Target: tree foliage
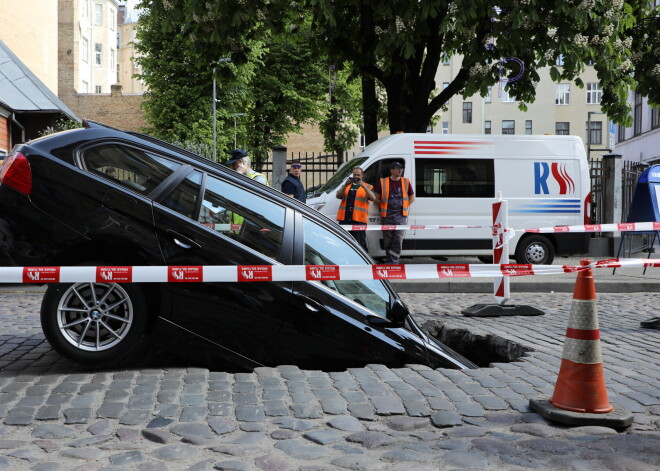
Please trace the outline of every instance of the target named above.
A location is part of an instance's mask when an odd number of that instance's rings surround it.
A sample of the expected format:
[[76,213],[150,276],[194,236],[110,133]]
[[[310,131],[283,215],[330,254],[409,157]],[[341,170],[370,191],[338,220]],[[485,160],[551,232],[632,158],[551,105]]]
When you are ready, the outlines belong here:
[[[552,80],[571,81],[582,87],[579,76],[588,64],[593,64],[603,88],[602,108],[614,120],[621,123],[630,123],[630,112],[626,99],[629,88],[641,90],[649,95],[651,103],[658,103],[660,74],[657,69],[659,54],[657,13],[651,13],[648,0],[293,0],[214,0],[198,1],[168,0],[161,5],[172,18],[170,25],[185,23],[184,31],[199,61],[207,60],[220,49],[229,53],[236,62],[247,62],[251,41],[257,40],[306,14],[312,14],[316,42],[335,63],[352,62],[358,71],[376,79],[386,90],[390,131],[425,131],[432,117],[454,95],[487,94],[487,87],[508,79],[508,89],[524,109],[535,97],[535,85],[539,82],[541,69],[549,66]],[[442,57],[462,57],[462,64],[447,88],[438,90],[435,83],[435,74]],[[563,57],[563,67],[555,66],[559,57]],[[520,75],[520,63],[524,63],[524,73]]]
[[[219,160],[224,160],[228,151],[236,144],[249,150],[254,160],[263,162],[271,148],[284,142],[288,134],[300,131],[302,124],[319,120],[324,110],[325,85],[324,64],[318,53],[309,47],[310,21],[300,17],[294,24],[256,36],[229,34],[223,48],[215,45],[200,55],[198,47],[209,39],[199,39],[191,32],[190,24],[182,14],[188,2],[172,0],[143,0],[139,6],[144,9],[139,22],[137,47],[140,54],[138,61],[142,68],[141,78],[149,86],[144,106],[149,126],[148,131],[161,138],[176,142],[192,150],[203,153],[212,148],[213,123],[212,110],[212,85],[215,70],[218,98],[216,109],[217,119],[217,144]],[[179,9],[174,12],[170,8],[174,6]],[[230,62],[220,60],[230,58]]]

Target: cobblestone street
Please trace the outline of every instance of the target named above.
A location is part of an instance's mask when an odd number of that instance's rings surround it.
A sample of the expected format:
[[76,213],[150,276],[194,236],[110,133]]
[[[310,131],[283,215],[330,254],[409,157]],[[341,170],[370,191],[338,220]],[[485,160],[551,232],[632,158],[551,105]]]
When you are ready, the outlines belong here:
[[63,360],[46,342],[39,326],[39,308],[43,292],[0,292],[0,318],[3,327],[0,344],[0,466],[7,469],[144,470],[214,469],[229,470],[426,470],[479,469],[656,470],[660,465],[660,331],[640,328],[639,322],[657,314],[660,294],[637,293],[597,295],[606,382],[610,401],[633,411],[634,425],[620,433],[605,427],[568,427],[552,424],[528,409],[530,398],[548,398],[554,390],[572,295],[565,293],[515,295],[512,304],[528,304],[547,312],[542,317],[467,318],[459,311],[475,303],[492,303],[491,296],[484,294],[402,294],[420,325],[437,330],[441,324],[451,333],[468,331],[474,349],[491,346],[503,357],[514,357],[518,361],[493,363],[490,367],[470,371],[434,370],[418,365],[393,370],[379,364],[338,372],[302,371],[296,367],[258,368],[254,372],[231,374],[201,365],[190,365],[185,360],[148,343],[116,369],[90,369]]

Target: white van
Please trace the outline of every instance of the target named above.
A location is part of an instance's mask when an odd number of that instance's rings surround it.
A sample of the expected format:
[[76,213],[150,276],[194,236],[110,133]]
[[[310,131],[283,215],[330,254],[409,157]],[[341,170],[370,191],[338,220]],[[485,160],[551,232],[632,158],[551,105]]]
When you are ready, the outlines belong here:
[[[377,179],[390,176],[390,166],[395,160],[405,165],[404,177],[410,178],[416,201],[410,206],[408,225],[492,225],[492,205],[500,191],[509,206],[509,226],[518,230],[515,237],[509,242],[510,254],[520,264],[551,264],[555,255],[572,255],[589,252],[590,233],[561,233],[545,234],[523,233],[520,229],[540,227],[589,224],[591,198],[589,169],[582,140],[577,136],[515,135],[450,135],[402,133],[385,137],[369,145],[359,154],[341,167],[329,181],[308,197],[307,204],[335,220],[340,201],[334,196],[339,187],[345,183],[353,168],[359,166],[364,170],[364,180],[375,186]],[[490,227],[476,229],[407,230],[403,245],[402,257],[427,256],[437,257],[476,256],[489,264],[492,259],[492,241]],[[381,231],[367,231],[368,253],[376,259],[384,257]],[[368,224],[380,224],[380,219],[377,206],[372,203]]]

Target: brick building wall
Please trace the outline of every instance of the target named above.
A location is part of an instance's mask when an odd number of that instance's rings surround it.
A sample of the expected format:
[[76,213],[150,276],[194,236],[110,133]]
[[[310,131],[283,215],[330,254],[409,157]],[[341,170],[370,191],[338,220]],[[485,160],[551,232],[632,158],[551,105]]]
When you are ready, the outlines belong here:
[[58,96],[79,118],[97,121],[110,126],[129,131],[140,131],[146,124],[142,110],[143,96],[139,94],[123,94],[121,84],[111,85],[111,93],[98,94],[84,93],[77,93],[76,88],[79,78],[79,54],[80,35],[77,27],[79,6],[79,0],[59,0],[59,39],[58,43],[59,59],[59,71]]
[[0,156],[3,156],[10,151],[9,146],[10,141],[9,136],[9,130],[8,119],[0,114]]
[[120,129],[130,131],[139,131],[147,125],[141,106],[144,100],[142,94],[122,94],[122,85],[112,85],[112,94],[80,94],[74,93],[65,97],[61,96],[62,101],[74,111],[78,117],[96,121]]
[[0,0],[0,38],[6,45],[53,93],[57,94],[58,70],[58,60],[57,39],[58,31],[57,24],[58,2],[50,0]]

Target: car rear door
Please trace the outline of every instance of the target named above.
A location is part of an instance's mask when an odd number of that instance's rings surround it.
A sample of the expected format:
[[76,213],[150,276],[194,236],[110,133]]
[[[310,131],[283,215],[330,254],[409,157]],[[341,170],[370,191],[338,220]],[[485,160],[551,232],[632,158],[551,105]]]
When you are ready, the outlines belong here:
[[179,267],[173,275],[183,277],[183,282],[169,283],[173,291],[172,323],[194,334],[208,346],[219,347],[230,361],[252,367],[262,363],[280,328],[282,313],[287,310],[291,300],[291,282],[229,282],[207,283],[195,282],[202,266],[217,265],[249,266],[274,264],[283,259],[290,258],[292,240],[286,233],[287,226],[292,227],[293,212],[261,195],[214,175],[194,170],[171,191],[154,203],[154,214],[156,231],[167,265]]

